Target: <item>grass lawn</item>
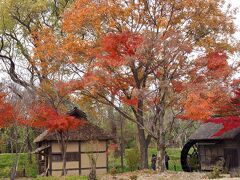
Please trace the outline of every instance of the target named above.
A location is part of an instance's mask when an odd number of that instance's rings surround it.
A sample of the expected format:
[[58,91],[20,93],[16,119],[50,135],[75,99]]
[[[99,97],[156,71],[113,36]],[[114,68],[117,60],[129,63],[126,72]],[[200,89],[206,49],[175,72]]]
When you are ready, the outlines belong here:
[[[167,150],[167,154],[168,154],[170,158],[169,163],[169,170],[174,171],[182,171],[180,160],[180,157],[181,149],[177,148],[170,148],[168,149]],[[121,164],[120,157],[113,157],[113,155],[110,155],[109,160],[109,170],[110,172],[112,168],[115,167],[117,172],[121,172]],[[157,151],[156,148],[149,148],[149,153],[148,151],[149,157],[149,168],[151,164],[151,158],[152,154],[156,154]],[[124,172],[126,172],[130,171],[128,167],[125,167],[124,168]],[[124,159],[124,165],[126,166],[126,159]],[[126,153],[128,150],[129,149],[126,149]]]
[[[28,162],[28,158],[27,154],[20,154],[20,158],[18,168],[20,171],[24,169],[26,170],[26,176],[29,177],[33,177],[37,179],[38,180],[57,180],[61,178],[57,177],[59,178],[49,177],[37,177],[37,164],[35,158],[35,156],[33,156],[33,164],[29,164]],[[9,177],[9,173],[11,169],[13,160],[13,158],[12,154],[9,154],[5,153],[7,154],[0,154],[0,179]],[[166,150],[170,158],[169,165],[169,169],[173,171],[182,171],[180,161],[180,149],[178,148],[170,148]],[[116,168],[116,172],[121,172],[120,161],[120,157],[115,158],[112,154],[109,157],[109,170],[111,173],[111,169]],[[66,180],[85,180],[88,178],[81,176],[71,176],[66,178]],[[156,149],[154,148],[149,148],[149,166],[151,163],[151,157],[153,153],[156,154]],[[128,167],[125,167],[124,166],[124,172],[130,171]],[[124,159],[124,162],[125,166],[126,166],[126,159]],[[127,148],[126,151],[130,151]]]
[[[182,171],[180,159],[181,153],[181,149],[179,148],[170,148],[166,150],[169,157],[170,157],[169,164],[169,170],[176,171]],[[156,152],[156,148],[150,148],[149,151],[149,161],[151,160],[151,156],[154,152],[155,155],[157,151]]]
[[[20,154],[20,158],[18,166],[18,170],[21,171],[24,169],[25,169],[27,178],[28,177],[36,177],[37,175],[37,164],[35,158],[35,156],[33,156],[33,163],[31,164],[29,164],[28,159],[28,155],[24,153],[25,154]],[[11,170],[12,164],[14,159],[14,155],[13,155],[9,153],[4,153],[6,154],[0,154],[0,178],[9,177],[9,174]]]

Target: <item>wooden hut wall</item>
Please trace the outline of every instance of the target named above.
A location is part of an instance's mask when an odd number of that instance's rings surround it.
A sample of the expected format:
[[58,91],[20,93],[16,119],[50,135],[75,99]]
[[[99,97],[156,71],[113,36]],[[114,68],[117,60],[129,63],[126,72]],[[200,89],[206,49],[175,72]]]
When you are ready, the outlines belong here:
[[96,158],[96,173],[99,174],[103,174],[107,173],[107,142],[105,141],[86,141],[81,143],[81,174],[83,175],[87,175],[90,173],[91,167],[89,158],[90,156],[94,157],[95,160]]
[[199,152],[200,156],[201,168],[203,170],[212,170],[212,169],[216,162],[217,158],[218,157],[223,156],[223,144],[216,144],[218,145],[212,144],[199,144]]
[[[201,166],[201,170],[212,170],[216,163],[220,156],[225,158],[227,157],[224,157],[224,151],[226,151],[226,149],[237,149],[238,153],[238,162],[240,162],[240,143],[237,142],[232,140],[226,140],[221,143],[217,144],[211,143],[199,143],[199,150]],[[240,163],[238,163],[239,164],[240,166]]]
[[[224,141],[224,147],[223,151],[224,151],[225,164],[226,168],[232,168],[239,167],[240,163],[240,142],[239,142],[235,140],[227,140],[229,141]],[[228,158],[230,157],[231,159]]]
[[[107,172],[107,141],[72,141],[68,143],[66,157],[67,160],[66,165],[67,171],[67,175],[88,175],[90,172],[91,168],[90,161],[90,157],[94,157],[96,160],[96,170],[98,175],[103,174]],[[60,148],[58,143],[54,141],[53,140],[51,147],[52,147],[51,154],[52,154],[50,159],[51,163],[51,172],[50,174],[54,176],[59,176],[61,175],[62,165],[62,160]]]

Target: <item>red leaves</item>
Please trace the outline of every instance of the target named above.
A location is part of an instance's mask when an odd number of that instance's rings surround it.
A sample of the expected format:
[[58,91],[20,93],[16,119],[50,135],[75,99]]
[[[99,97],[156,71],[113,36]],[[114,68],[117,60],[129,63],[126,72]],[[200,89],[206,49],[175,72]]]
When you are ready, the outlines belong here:
[[227,62],[227,57],[225,53],[221,53],[215,52],[216,53],[212,53],[207,56],[207,65],[208,71],[209,69],[208,75],[212,76],[212,77],[217,79],[218,78],[223,78],[227,76],[228,76],[231,71],[229,66]]
[[[218,124],[222,124],[223,126],[223,128],[221,129],[212,136],[219,136],[228,131],[232,130],[236,128],[240,128],[240,116],[239,118],[240,112],[240,103],[239,105],[240,99],[240,89],[237,89],[235,92],[235,96],[232,100],[231,104],[230,105],[226,107],[222,107],[222,116],[224,117],[212,118],[211,118],[205,121],[206,122],[210,122]],[[226,109],[228,110],[225,110]]]
[[218,124],[222,124],[223,126],[223,128],[221,129],[212,136],[219,136],[226,132],[240,127],[240,117],[236,116],[228,116],[228,117],[212,118],[209,119],[205,122],[210,122]]
[[31,112],[30,110],[31,120],[29,121],[25,121],[25,124],[32,126],[32,127],[41,128],[47,129],[51,131],[56,131],[54,130],[60,131],[64,131],[76,129],[80,126],[84,124],[84,120],[77,119],[74,117],[70,116],[66,114],[60,114],[54,109],[53,108],[43,104],[40,105],[36,106],[35,106]]
[[143,40],[142,36],[138,34],[129,32],[123,32],[125,33],[117,34],[112,34],[114,33],[109,34],[103,38],[102,37],[101,43],[102,49],[101,47],[102,54],[98,56],[102,61],[100,61],[100,64],[115,67],[126,64],[129,57],[136,56],[137,48],[139,48]]
[[216,53],[212,53],[207,56],[208,63],[207,66],[209,70],[217,70],[225,66],[227,66],[227,62],[226,61],[227,57],[226,54],[222,53],[214,52]]
[[13,112],[13,108],[11,104],[6,102],[5,101],[5,94],[1,93],[0,94],[0,128],[6,127],[10,125],[14,120]]
[[185,87],[183,82],[179,81],[172,81],[172,85],[174,90],[175,90],[175,92],[179,93],[183,91]]
[[183,115],[179,116],[182,119],[188,119],[195,120],[204,121],[214,114],[217,113],[222,106],[226,105],[227,102],[229,102],[229,98],[225,92],[220,88],[216,87],[209,89],[207,87],[203,86],[199,86],[198,88],[188,89],[189,93],[187,94],[186,99],[183,100],[182,105],[184,109],[184,111]]
[[136,106],[138,103],[138,98],[136,97],[129,98],[131,99],[125,97],[121,97],[122,102],[127,105],[134,106]]
[[206,81],[223,79],[227,77],[231,74],[232,70],[230,66],[227,61],[227,57],[228,58],[226,54],[221,52],[213,52],[203,57],[198,58],[195,60],[193,68],[191,69],[190,70],[189,74],[194,81]]

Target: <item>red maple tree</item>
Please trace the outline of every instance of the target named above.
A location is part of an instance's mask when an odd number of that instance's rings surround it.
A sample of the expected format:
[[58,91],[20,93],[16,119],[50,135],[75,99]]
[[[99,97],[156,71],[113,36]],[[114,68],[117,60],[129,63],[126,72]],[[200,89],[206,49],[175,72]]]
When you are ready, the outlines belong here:
[[11,104],[6,102],[6,94],[2,93],[0,93],[0,128],[3,128],[9,126],[12,122],[13,124],[14,119],[13,112],[13,108]]
[[34,106],[32,110],[31,109],[29,113],[30,115],[30,120],[29,120],[22,122],[26,125],[29,125],[35,128],[39,128],[48,130],[50,134],[51,133],[55,133],[57,137],[60,148],[62,155],[62,164],[63,162],[62,169],[62,175],[66,175],[66,154],[67,146],[69,138],[69,133],[71,130],[75,130],[80,126],[84,125],[85,121],[81,119],[78,119],[74,117],[67,114],[62,114],[57,111],[57,110],[50,106],[45,104],[39,104]]
[[65,114],[61,114],[59,113],[53,108],[43,104],[42,104],[35,106],[30,112],[31,117],[31,121],[27,124],[31,123],[31,126],[38,128],[42,128],[46,129],[51,132],[58,131],[58,132],[62,132],[70,130],[74,130],[78,128],[80,126],[84,124],[84,121],[76,118],[72,116]]
[[232,99],[231,104],[225,105],[222,108],[219,112],[221,117],[214,117],[210,118],[204,122],[211,122],[217,124],[222,124],[223,126],[220,130],[213,135],[214,136],[219,136],[225,133],[226,132],[240,127],[240,88],[238,88],[238,89],[234,91],[235,96]]

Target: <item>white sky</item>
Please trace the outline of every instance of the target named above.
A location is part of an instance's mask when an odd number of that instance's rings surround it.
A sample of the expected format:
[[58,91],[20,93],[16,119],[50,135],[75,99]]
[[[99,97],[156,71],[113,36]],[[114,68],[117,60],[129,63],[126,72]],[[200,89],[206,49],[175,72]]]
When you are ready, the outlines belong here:
[[236,16],[235,22],[238,28],[238,31],[235,36],[240,40],[240,0],[226,0],[226,3],[228,3],[228,2],[232,4],[232,7],[236,7],[239,8],[238,12]]

